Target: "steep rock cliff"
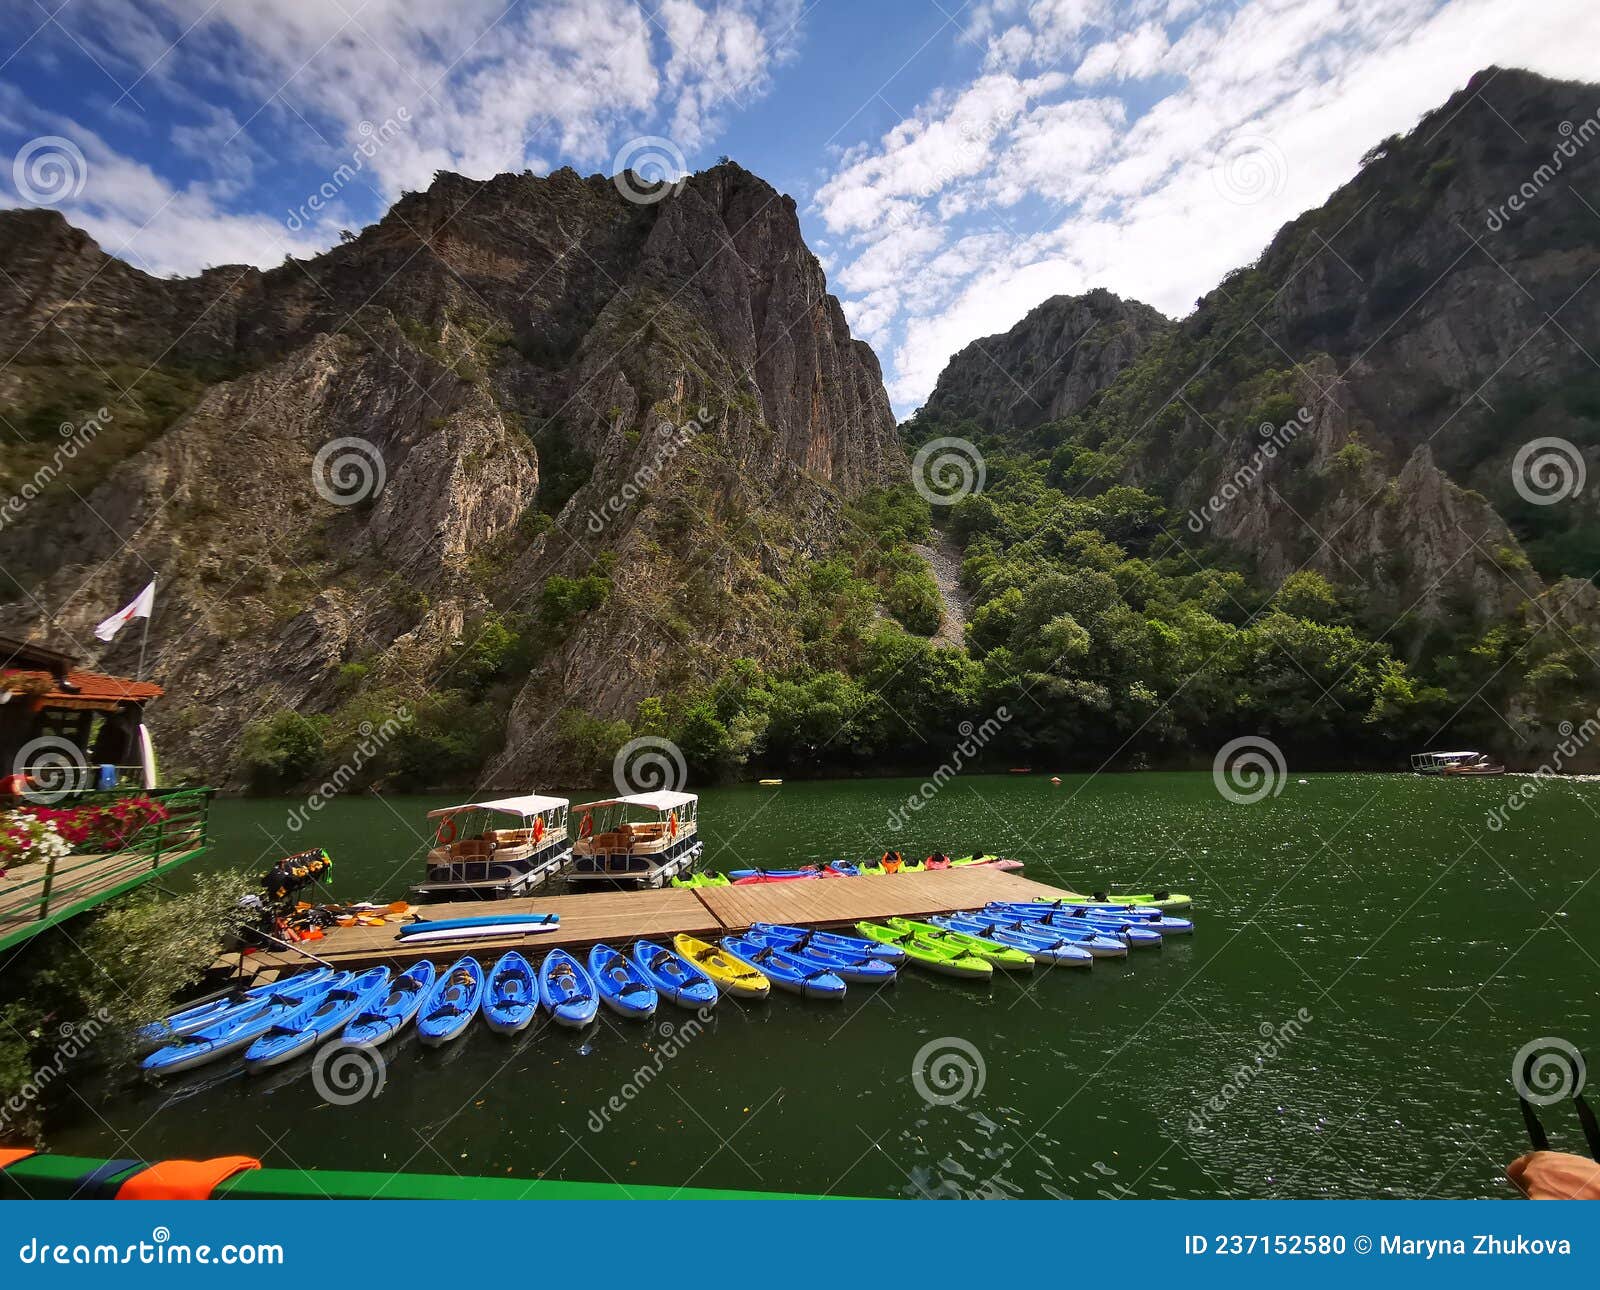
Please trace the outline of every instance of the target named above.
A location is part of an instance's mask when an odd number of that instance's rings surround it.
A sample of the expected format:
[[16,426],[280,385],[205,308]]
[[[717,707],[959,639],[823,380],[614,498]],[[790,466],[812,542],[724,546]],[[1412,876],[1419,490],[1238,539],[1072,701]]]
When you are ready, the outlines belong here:
[[[229,266],[183,281],[158,281],[115,259],[51,212],[0,211],[0,343],[17,355],[0,391],[27,442],[1,469],[8,493],[34,478],[42,494],[0,530],[4,622],[57,637],[104,667],[128,668],[136,641],[98,647],[89,628],[155,572],[161,579],[151,639],[156,675],[172,692],[159,717],[171,762],[228,777],[243,726],[272,710],[357,711],[363,691],[422,698],[476,666],[485,626],[514,619],[536,645],[495,674],[528,677],[511,716],[474,711],[471,738],[494,753],[501,781],[518,783],[553,760],[539,730],[568,707],[611,717],[726,651],[780,658],[790,644],[766,629],[772,579],[809,552],[831,550],[841,501],[904,476],[904,461],[875,357],[850,331],[799,231],[792,200],[728,162],[638,203],[608,179],[561,172],[473,181],[442,173],[427,192],[406,195],[381,221],[323,255],[265,272]],[[597,578],[611,593],[579,615],[553,613],[542,593],[550,578]]]

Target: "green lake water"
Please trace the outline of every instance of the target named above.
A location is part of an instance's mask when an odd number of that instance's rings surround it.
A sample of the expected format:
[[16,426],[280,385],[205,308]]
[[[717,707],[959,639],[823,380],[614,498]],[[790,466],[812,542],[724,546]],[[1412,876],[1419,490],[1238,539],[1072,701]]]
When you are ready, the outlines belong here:
[[[840,1006],[780,997],[753,1007],[725,1000],[699,1035],[676,1009],[638,1026],[606,1019],[585,1035],[546,1026],[510,1042],[479,1026],[446,1051],[423,1050],[409,1035],[389,1048],[382,1094],[345,1107],[318,1096],[306,1061],[260,1078],[221,1068],[158,1087],[133,1082],[82,1086],[83,1115],[50,1133],[55,1151],[152,1158],[246,1152],[274,1165],[578,1179],[885,1196],[1169,1197],[1510,1196],[1502,1167],[1527,1147],[1511,1082],[1512,1054],[1536,1037],[1559,1036],[1599,1057],[1600,784],[1549,784],[1499,833],[1485,828],[1486,813],[1525,780],[1435,781],[1406,776],[1291,775],[1279,795],[1248,807],[1223,800],[1206,773],[1083,777],[959,777],[894,834],[887,819],[917,780],[826,782],[707,790],[700,811],[709,867],[786,866],[838,856],[861,860],[892,841],[908,854],[984,848],[1024,859],[1027,876],[1077,888],[1163,886],[1195,896],[1196,935],[1085,970],[1053,969],[978,986],[908,971],[893,989],[853,988]],[[219,801],[212,860],[260,869],[284,852],[320,843],[336,856],[334,895],[397,897],[419,876],[426,799],[337,799],[297,835],[286,828],[288,801]],[[983,1079],[955,1104],[929,1104],[913,1072],[927,1045]],[[1556,1146],[1582,1147],[1570,1107],[1545,1114]],[[1260,1057],[1262,1035],[1308,1013],[1274,1057]],[[662,1044],[678,1049],[653,1075]]]

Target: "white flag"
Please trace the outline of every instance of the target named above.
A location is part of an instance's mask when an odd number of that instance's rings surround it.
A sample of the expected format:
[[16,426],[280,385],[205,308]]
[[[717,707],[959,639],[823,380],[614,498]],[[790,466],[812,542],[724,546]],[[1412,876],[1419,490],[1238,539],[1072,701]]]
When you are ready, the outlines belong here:
[[148,618],[152,617],[155,582],[153,579],[129,605],[105,620],[95,629],[95,634],[100,640],[108,642],[112,640],[122,627],[135,618]]

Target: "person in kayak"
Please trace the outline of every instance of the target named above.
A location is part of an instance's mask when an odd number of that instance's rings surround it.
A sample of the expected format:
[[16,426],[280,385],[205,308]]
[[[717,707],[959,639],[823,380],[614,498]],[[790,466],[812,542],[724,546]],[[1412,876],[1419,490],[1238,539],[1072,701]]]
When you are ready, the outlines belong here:
[[1600,1162],[1569,1153],[1546,1150],[1538,1150],[1521,1155],[1506,1168],[1507,1178],[1532,1200],[1564,1199],[1581,1199],[1600,1200]]

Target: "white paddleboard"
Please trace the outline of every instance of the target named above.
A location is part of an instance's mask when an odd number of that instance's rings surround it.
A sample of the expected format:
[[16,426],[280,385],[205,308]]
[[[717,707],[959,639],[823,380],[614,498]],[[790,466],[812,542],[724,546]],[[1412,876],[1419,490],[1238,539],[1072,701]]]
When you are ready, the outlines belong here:
[[469,940],[490,937],[514,935],[528,935],[557,930],[560,925],[555,923],[538,924],[525,922],[491,924],[465,928],[460,927],[418,931],[409,930],[397,939],[406,944],[452,940]]

